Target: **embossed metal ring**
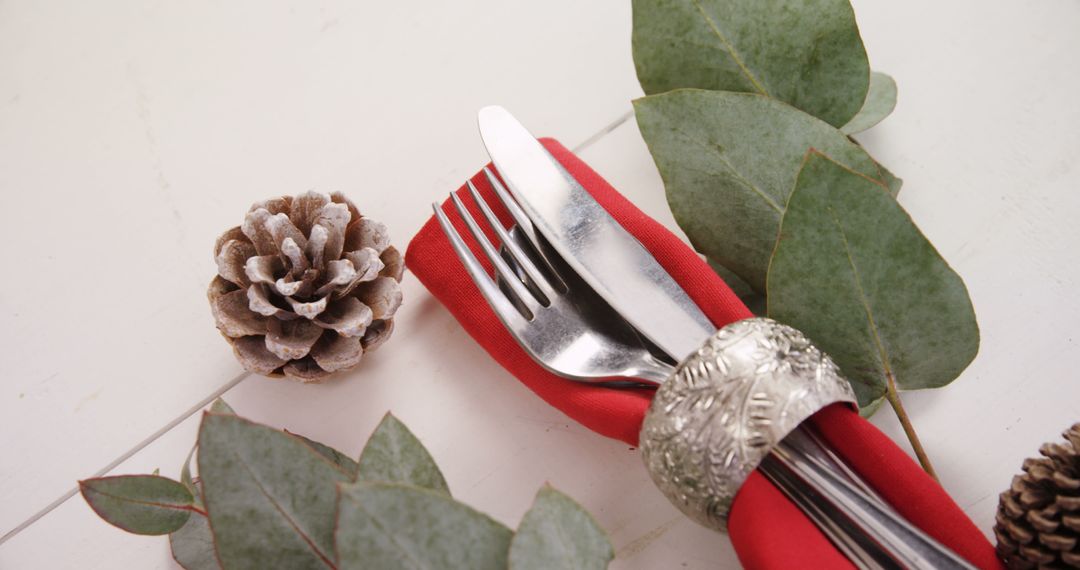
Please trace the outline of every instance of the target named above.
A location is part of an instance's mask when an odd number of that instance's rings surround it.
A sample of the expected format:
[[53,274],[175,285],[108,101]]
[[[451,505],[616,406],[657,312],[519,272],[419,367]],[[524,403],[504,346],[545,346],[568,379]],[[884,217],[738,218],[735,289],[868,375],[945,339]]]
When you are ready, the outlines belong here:
[[834,402],[856,402],[852,389],[831,359],[797,330],[767,318],[753,318],[732,323],[711,336],[698,351],[686,359],[657,391],[645,418],[640,438],[644,461],[657,487],[686,515],[707,527],[726,532],[729,509],[740,486],[772,448],[805,419]]

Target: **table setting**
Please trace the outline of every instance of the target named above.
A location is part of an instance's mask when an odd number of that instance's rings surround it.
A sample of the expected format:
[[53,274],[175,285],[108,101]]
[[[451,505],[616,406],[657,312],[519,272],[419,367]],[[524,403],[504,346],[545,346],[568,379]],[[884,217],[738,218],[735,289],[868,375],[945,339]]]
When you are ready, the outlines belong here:
[[[522,70],[515,88],[495,59],[466,93],[422,106],[344,79],[347,91],[382,98],[387,113],[366,108],[351,121],[372,117],[360,156],[335,134],[319,160],[293,144],[262,154],[258,185],[235,177],[197,191],[182,162],[197,130],[172,138],[189,125],[212,125],[214,93],[196,93],[161,107],[162,77],[137,62],[126,66],[152,191],[125,202],[125,185],[73,201],[100,222],[103,212],[130,219],[145,237],[79,219],[59,226],[92,238],[17,257],[44,278],[37,298],[59,286],[52,261],[95,250],[116,231],[130,254],[101,260],[132,273],[129,295],[98,295],[105,282],[83,281],[94,303],[72,309],[58,288],[55,304],[30,304],[29,288],[9,282],[0,295],[10,314],[3,338],[26,357],[9,359],[9,393],[1,567],[322,568],[1080,568],[1080,438],[1069,371],[1072,267],[1046,261],[1080,239],[1066,220],[1079,204],[1063,194],[1068,162],[1040,163],[1075,149],[1066,121],[1044,120],[1010,87],[990,99],[1019,110],[1043,137],[995,162],[916,134],[927,125],[910,111],[928,109],[920,71],[937,80],[946,72],[892,48],[886,10],[840,0],[774,3],[636,0],[616,11],[621,64],[589,82],[597,67],[568,68],[559,50],[583,53],[608,33],[567,36],[545,56],[506,29],[506,66],[521,52],[553,66]],[[558,10],[481,6],[441,18],[388,7],[389,19],[440,38],[451,21],[486,9],[492,18],[556,26]],[[50,340],[48,310],[98,330],[63,358],[41,357]],[[370,39],[335,33],[364,14],[334,6],[312,30],[340,47],[393,41],[369,22]],[[13,162],[4,187],[36,186],[80,171],[44,170],[4,134]],[[1046,35],[1027,40],[1035,69],[1056,69],[1071,39]],[[8,100],[10,118],[55,86],[16,73],[23,92]],[[14,198],[20,208],[74,215],[43,193]],[[1039,23],[1080,21],[1075,9],[1055,5],[1027,16]],[[248,129],[221,138],[231,149],[277,143]],[[285,67],[320,61],[346,65],[356,57],[340,50],[300,56]],[[334,132],[339,107],[315,105],[309,112],[322,132]],[[210,144],[192,164],[215,165],[208,175],[236,172]],[[1031,138],[1010,118],[975,149],[1013,137]],[[12,10],[43,30],[58,21],[20,5]],[[268,115],[234,100],[235,116],[254,122]],[[627,78],[611,90],[617,105],[597,95],[609,77]],[[299,20],[287,9],[265,20],[287,28]],[[1000,30],[1007,16],[980,15],[984,30]],[[208,6],[152,12],[161,22]],[[315,82],[300,96],[313,103],[326,91]],[[578,74],[589,95],[555,78]],[[135,382],[147,369],[173,384]],[[5,230],[25,233],[35,220],[27,216]],[[25,70],[35,55],[6,56]],[[148,286],[154,275],[170,275],[172,285]],[[122,163],[94,168],[104,174],[125,171]],[[1023,190],[1011,183],[1044,172]]]
[[[442,207],[436,207],[436,219],[440,228],[429,222],[409,246],[409,267],[457,317],[477,340],[505,367],[531,386],[549,402],[601,433],[615,437],[624,437],[629,444],[645,446],[646,460],[657,484],[671,488],[664,489],[669,496],[680,497],[679,506],[690,516],[708,525],[727,531],[728,510],[735,507],[729,504],[743,484],[739,477],[754,477],[751,487],[745,491],[748,502],[761,500],[761,506],[745,506],[745,519],[735,521],[736,529],[732,531],[737,551],[746,549],[740,560],[751,567],[788,567],[799,564],[820,567],[836,565],[835,553],[824,554],[821,559],[808,558],[806,553],[829,549],[799,544],[813,541],[814,531],[806,527],[807,520],[786,522],[778,515],[776,503],[784,500],[774,495],[778,491],[767,483],[758,481],[759,473],[749,473],[761,457],[740,457],[733,461],[748,461],[750,466],[737,465],[732,471],[748,471],[737,475],[725,474],[717,477],[721,485],[728,484],[735,488],[729,495],[717,488],[699,492],[705,495],[688,499],[684,496],[695,491],[680,487],[680,482],[668,480],[681,476],[695,479],[703,476],[677,472],[690,469],[678,461],[709,463],[720,462],[727,447],[737,450],[745,446],[743,442],[731,442],[718,451],[697,451],[690,454],[706,454],[702,459],[678,457],[670,468],[660,459],[654,460],[650,455],[661,456],[682,445],[691,446],[681,441],[669,444],[670,435],[655,435],[656,443],[639,441],[652,430],[691,431],[691,424],[706,420],[677,417],[667,422],[659,413],[646,414],[645,408],[655,397],[658,403],[650,404],[656,408],[673,405],[687,396],[654,394],[644,390],[623,394],[590,382],[615,378],[646,379],[650,377],[663,386],[675,370],[671,367],[655,366],[660,372],[651,372],[641,359],[627,363],[596,349],[594,354],[583,354],[580,359],[592,362],[594,370],[578,371],[587,364],[568,363],[560,365],[584,349],[573,349],[574,345],[601,346],[601,341],[585,341],[573,336],[571,325],[547,325],[538,313],[544,311],[528,291],[517,293],[533,301],[533,305],[524,309],[532,313],[519,314],[515,309],[497,303],[507,303],[506,297],[499,297],[498,286],[491,281],[481,284],[487,275],[476,259],[465,244]],[[699,287],[698,297],[703,306],[716,306],[711,317],[721,324],[737,323],[751,327],[750,335],[760,334],[765,340],[779,325],[773,321],[752,319],[752,315],[704,263],[680,241],[642,213],[556,141],[548,140],[544,148],[550,152],[550,159],[565,162],[563,171],[552,169],[544,177],[544,153],[536,142],[528,140],[528,132],[503,108],[491,107],[480,110],[481,132],[493,139],[488,148],[497,148],[506,165],[496,162],[500,172],[507,168],[521,168],[515,182],[522,185],[535,184],[532,196],[534,201],[546,199],[556,204],[547,206],[552,216],[544,219],[546,223],[561,224],[551,235],[565,239],[565,235],[585,226],[583,233],[591,239],[603,239],[604,232],[595,228],[608,220],[600,219],[600,211],[589,211],[589,206],[602,207],[599,201],[604,200],[629,225],[631,220],[642,227],[624,242],[616,241],[621,235],[611,238],[615,248],[625,245],[630,253],[610,250],[578,255],[580,264],[592,254],[593,259],[628,258],[627,264],[619,269],[636,270],[649,275],[648,257],[634,258],[633,239],[661,250],[663,259],[669,259],[670,273],[681,275]],[[958,545],[963,544],[969,556],[976,557],[984,565],[994,565],[993,556],[977,531],[948,498],[939,491],[931,481],[920,480],[919,472],[899,450],[888,449],[879,435],[874,435],[868,426],[855,427],[859,420],[848,416],[838,407],[820,418],[826,433],[834,434],[833,449],[850,443],[851,432],[864,431],[862,445],[874,446],[869,440],[876,440],[877,449],[871,452],[879,456],[892,455],[889,470],[894,477],[897,470],[910,473],[907,477],[887,478],[892,482],[890,492],[895,492],[893,503],[912,507],[912,512],[926,518],[924,524],[933,525],[948,532]],[[837,402],[854,402],[854,397],[846,383],[836,377],[835,365],[828,361],[829,372],[810,372],[808,378],[795,381],[797,388],[780,385],[778,399],[789,398],[789,391],[798,391],[794,405],[774,404],[785,409],[774,418],[780,425],[771,428],[780,433],[770,436],[779,440],[804,419]],[[457,214],[468,220],[469,232],[479,241],[483,234],[457,195],[470,194],[475,204],[473,211],[480,209],[504,245],[515,242],[506,232],[498,232],[503,223],[494,216],[488,203],[502,203],[512,210],[514,202],[490,169],[485,169],[452,197]],[[530,315],[528,322],[552,330],[565,341],[541,356],[535,353],[545,350],[544,343],[553,344],[552,339],[530,337],[519,317]],[[779,548],[769,548],[759,543],[786,523],[791,525],[785,534],[790,542],[787,555]],[[916,567],[945,567],[950,563],[963,567],[972,567],[954,559],[910,559],[893,563]],[[681,292],[676,284],[661,292],[658,300],[651,302],[652,298],[630,300],[633,305],[652,309],[667,299],[666,291]],[[586,195],[560,195],[570,193],[565,187],[568,180],[578,181],[578,192],[584,192],[587,183],[599,197],[592,203]],[[578,386],[551,382],[550,374],[566,378],[570,375],[591,376]],[[751,438],[758,434],[737,435],[750,430],[748,425],[737,425],[729,428],[730,438]],[[462,268],[444,262],[451,246],[463,260]],[[738,404],[749,396],[735,397],[717,392],[706,396]],[[512,218],[520,228],[536,219],[518,211]],[[502,261],[489,243],[483,242],[491,263]],[[742,372],[735,372],[716,381],[720,385],[734,383]],[[764,380],[759,387],[754,380],[745,391],[768,390],[769,380]],[[498,272],[504,282],[514,279],[511,268],[505,267]],[[477,287],[470,287],[461,274],[463,268],[472,274]],[[496,312],[497,320],[486,311],[478,295],[482,295]],[[619,276],[617,269],[608,287],[616,287],[620,277],[625,281],[632,280],[632,276]],[[704,366],[701,361],[680,363],[681,370]],[[721,403],[719,413],[738,414],[738,408],[731,404],[726,410]],[[798,332],[788,329],[780,333],[788,343]],[[727,336],[746,337],[749,332],[733,328]],[[544,283],[546,288],[540,295],[556,296],[551,284]],[[604,300],[586,299],[570,305],[590,305]],[[532,278],[525,275],[524,284],[543,282],[543,277]],[[710,351],[739,350],[702,347],[698,355]],[[590,244],[569,244],[568,249],[587,249]],[[527,260],[528,253],[519,250],[513,257]],[[497,321],[504,323],[512,338],[508,339]],[[912,484],[911,490],[896,489],[896,484]],[[738,366],[739,356],[732,356],[728,366]],[[849,451],[854,456],[867,453],[867,449]],[[517,274],[536,274],[537,268],[530,264],[531,270]],[[515,339],[527,354],[514,350]],[[811,408],[803,412],[798,407],[807,401]],[[646,310],[646,321],[662,319],[658,316],[650,316]],[[911,503],[916,500],[926,500],[926,505],[916,506]],[[512,143],[497,141],[499,135],[510,139]],[[601,315],[601,321],[611,322],[612,316]],[[751,369],[768,365],[749,362]],[[579,213],[567,212],[576,206],[584,211]],[[588,329],[588,318],[577,326]],[[793,421],[785,417],[788,413],[799,418]],[[834,377],[821,380],[821,374],[829,374]],[[697,414],[710,415],[706,407]],[[642,284],[646,289],[655,286],[650,282]],[[534,212],[546,207],[541,205],[529,210]],[[694,323],[680,323],[684,330]],[[709,325],[700,328],[708,336]],[[607,431],[620,424],[620,431]],[[561,310],[552,302],[550,310]],[[639,427],[644,415],[646,427]],[[478,192],[477,185],[487,187]],[[873,559],[873,555],[865,555],[868,561]],[[783,425],[784,420],[790,421],[792,425]],[[601,249],[605,243],[592,246]],[[545,187],[545,180],[554,185]],[[481,191],[489,196],[485,201]],[[662,464],[654,468],[653,461]],[[723,333],[717,333],[717,338],[724,337]],[[748,421],[737,418],[736,423]],[[689,329],[693,339],[694,329]],[[805,338],[798,338],[806,345]],[[618,337],[617,331],[610,336]]]

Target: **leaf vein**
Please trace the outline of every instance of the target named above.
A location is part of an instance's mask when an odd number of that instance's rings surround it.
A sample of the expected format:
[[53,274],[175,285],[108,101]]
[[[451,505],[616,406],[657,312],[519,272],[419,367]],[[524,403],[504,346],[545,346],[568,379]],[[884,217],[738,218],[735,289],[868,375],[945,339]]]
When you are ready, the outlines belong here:
[[554,525],[555,529],[555,533],[558,538],[559,542],[563,544],[563,550],[565,567],[577,570],[583,567],[577,563],[582,562],[574,557],[573,554],[576,550],[573,545],[573,541],[566,535],[565,530],[562,525],[555,522]]
[[248,472],[256,486],[268,501],[282,516],[286,521],[325,565],[332,569],[336,569],[336,565],[332,561],[315,543],[312,539],[286,511],[270,493],[266,489],[255,473],[241,455],[232,449],[233,454],[244,469]]
[[350,497],[349,499],[354,503],[359,510],[366,514],[373,524],[383,535],[387,537],[394,546],[413,564],[413,568],[427,568],[421,560],[414,558],[406,547],[398,541],[394,533],[390,532],[379,520],[372,512],[365,508],[363,502]]
[[836,213],[831,206],[827,204],[826,208],[832,220],[843,243],[845,255],[852,273],[859,300],[866,314],[870,327],[870,332],[878,351],[881,364],[887,377],[892,377],[888,354],[880,337],[871,306],[861,281],[859,271],[853,257],[849,241]]
[[764,95],[770,95],[764,87],[746,66],[742,59],[715,22],[705,11],[699,0],[692,0],[695,7],[701,15],[703,19],[724,46],[732,59],[758,92]]
[[110,493],[91,487],[91,492],[124,502],[147,506],[156,507],[168,510],[189,511],[202,513],[203,512],[192,505],[187,505],[171,503],[164,503],[153,501],[142,500]]
[[[727,174],[731,175],[735,180],[743,185],[764,200],[766,204],[778,213],[783,213],[783,208],[770,196],[765,192],[759,188],[742,174],[721,151],[700,141],[688,132],[678,127],[673,125],[673,129],[682,135],[692,143],[712,154],[727,167],[729,171]],[[691,166],[685,166],[704,173],[722,177],[725,173]]]

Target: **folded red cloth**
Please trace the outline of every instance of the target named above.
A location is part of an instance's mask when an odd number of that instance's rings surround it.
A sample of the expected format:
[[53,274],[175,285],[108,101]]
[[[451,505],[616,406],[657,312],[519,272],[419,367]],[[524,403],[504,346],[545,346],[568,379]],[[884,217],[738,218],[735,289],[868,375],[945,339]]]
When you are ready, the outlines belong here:
[[[409,243],[405,264],[495,360],[548,403],[597,433],[637,446],[640,427],[653,392],[647,389],[612,389],[574,382],[555,376],[534,362],[519,346],[500,323],[469,278],[433,217]],[[1001,568],[991,545],[943,489],[890,440],[846,406],[834,405],[822,411],[811,420],[834,449],[903,516],[980,568]],[[729,522],[729,534],[742,564],[748,568],[851,568],[851,564],[791,502],[759,473],[753,472],[735,498]],[[543,139],[543,144],[620,224],[636,237],[660,262],[718,328],[752,315],[730,289],[689,246],[622,196],[587,165],[553,139]],[[471,179],[490,205],[499,203],[481,172]],[[463,235],[468,232],[448,201],[442,205]],[[477,217],[480,213],[470,198],[463,199]],[[509,225],[509,217],[497,207],[504,224]],[[478,257],[492,270],[474,245]]]

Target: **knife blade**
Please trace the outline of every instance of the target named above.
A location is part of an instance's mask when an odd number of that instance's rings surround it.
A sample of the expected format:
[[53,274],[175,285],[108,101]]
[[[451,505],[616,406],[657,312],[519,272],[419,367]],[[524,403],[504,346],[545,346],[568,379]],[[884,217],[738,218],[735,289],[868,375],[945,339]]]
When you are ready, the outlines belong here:
[[704,314],[652,255],[603,208],[505,108],[489,105],[478,112],[478,120],[481,136],[488,153],[511,193],[533,222],[535,228],[573,270],[632,325],[668,355],[679,361],[693,353],[716,329]]

